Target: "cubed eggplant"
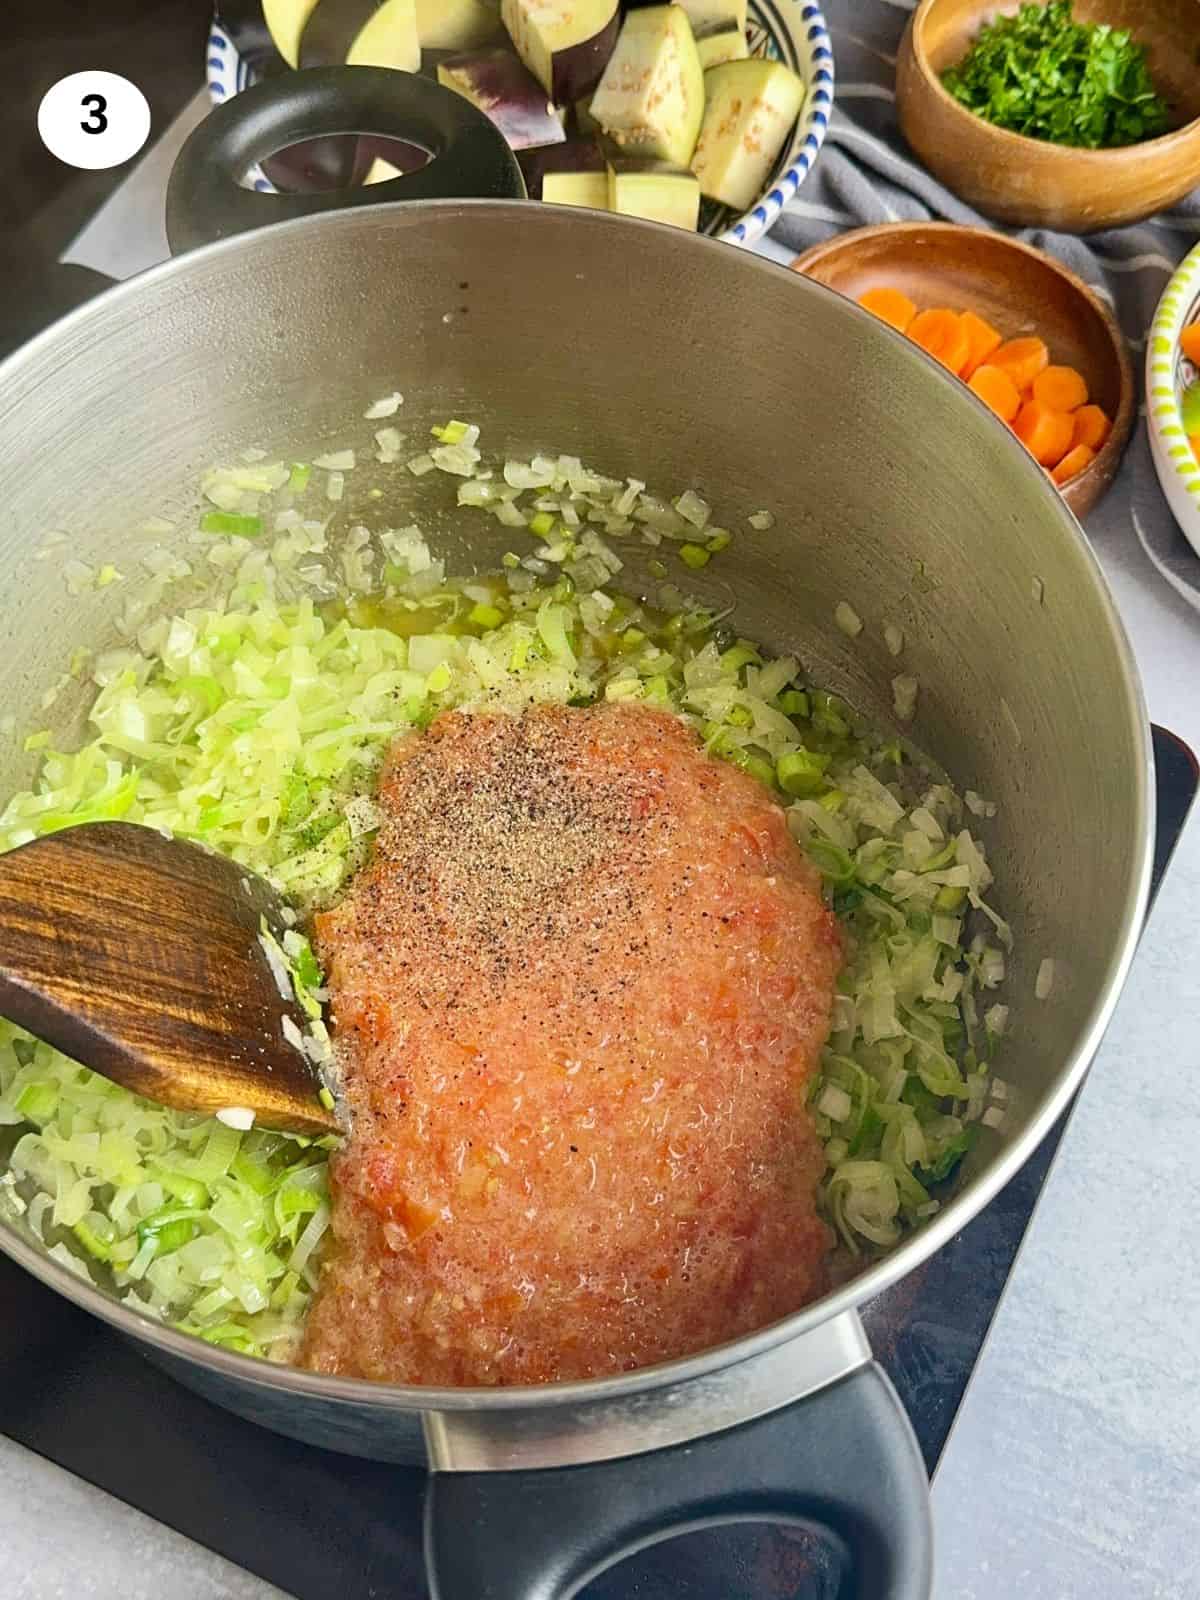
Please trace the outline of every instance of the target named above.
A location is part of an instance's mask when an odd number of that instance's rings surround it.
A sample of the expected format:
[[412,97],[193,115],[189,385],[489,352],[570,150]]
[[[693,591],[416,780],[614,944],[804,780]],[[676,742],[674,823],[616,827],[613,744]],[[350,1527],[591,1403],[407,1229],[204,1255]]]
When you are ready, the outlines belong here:
[[749,53],[746,32],[733,21],[697,31],[695,35],[696,48],[702,67],[705,71],[730,61],[746,59]]
[[569,116],[569,124],[574,134],[584,138],[596,138],[603,132],[591,113],[591,97],[590,95],[574,103]]
[[501,0],[501,18],[519,56],[556,104],[570,103],[587,95],[597,85],[611,56],[618,37],[620,25],[619,0]]
[[721,64],[705,74],[707,101],[699,138],[691,164],[705,196],[742,212],[753,205],[767,183],[805,99],[805,86],[800,78],[780,62],[755,58]]
[[604,211],[608,210],[608,177],[606,172],[582,172],[547,173],[544,180],[542,199],[544,203],[564,205]]
[[263,15],[269,32],[280,54],[290,67],[295,68],[299,64],[300,42],[307,23],[316,5],[318,0],[262,0]]
[[693,231],[697,229],[701,194],[699,182],[691,170],[651,159],[620,155],[611,157],[608,166],[608,209],[614,212],[660,222]]
[[462,53],[446,59],[438,65],[438,81],[461,95],[485,113],[497,126],[512,149],[516,151],[564,142],[565,132],[561,118],[543,88],[511,50],[503,46]]
[[[522,150],[517,157],[531,199],[543,199],[546,179],[553,177],[577,177],[593,181],[579,184],[581,192],[605,194],[600,209],[607,209],[607,166],[603,152],[595,141],[583,139],[568,139],[560,143]],[[562,203],[587,203],[570,201]]]
[[[735,22],[744,33],[746,29],[748,8],[747,0],[675,0],[687,14],[695,33],[730,20]],[[657,4],[662,4],[664,0],[624,0],[623,11],[628,12]]]
[[300,35],[299,64],[301,68],[338,64],[385,67],[416,72],[420,65],[420,47],[416,17],[416,0],[317,0]]
[[402,171],[381,157],[373,161],[363,181],[365,187],[388,181],[403,176]]
[[591,114],[611,138],[629,153],[686,168],[690,162],[704,110],[704,81],[689,20],[680,5],[671,4],[631,12],[625,19],[616,47],[591,103]]
[[727,25],[735,26],[743,36],[747,26],[747,0],[677,0],[683,10],[687,13],[695,34]]
[[422,50],[443,49],[457,52],[478,48],[504,40],[504,31],[496,5],[483,0],[416,0],[417,31]]
[[421,147],[406,142],[379,136],[361,136],[358,141],[359,147],[358,170],[366,169],[361,181],[364,187],[422,170],[432,159],[430,152]]

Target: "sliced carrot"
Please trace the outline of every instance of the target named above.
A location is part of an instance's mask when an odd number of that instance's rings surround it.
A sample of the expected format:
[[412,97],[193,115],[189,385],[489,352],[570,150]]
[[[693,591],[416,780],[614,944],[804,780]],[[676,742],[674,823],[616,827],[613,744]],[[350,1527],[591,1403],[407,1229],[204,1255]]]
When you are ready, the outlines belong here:
[[1025,336],[1010,340],[1000,345],[990,358],[990,364],[1006,371],[1018,389],[1023,392],[1031,387],[1034,378],[1049,365],[1049,353],[1045,342],[1037,336]]
[[1049,365],[1034,377],[1031,387],[1033,397],[1050,409],[1062,412],[1073,412],[1088,402],[1089,393],[1086,381],[1078,370],[1066,365]]
[[1180,345],[1183,352],[1193,364],[1200,365],[1200,321],[1182,329],[1180,337]]
[[968,336],[962,325],[962,320],[958,313],[943,308],[924,311],[916,316],[906,332],[912,340],[956,374],[960,373],[968,358],[970,346]]
[[859,297],[858,304],[903,333],[907,330],[917,313],[917,308],[913,301],[899,290],[886,287],[878,287],[869,290]]
[[1014,430],[1036,460],[1044,466],[1055,467],[1071,447],[1074,430],[1072,414],[1053,411],[1034,399],[1028,399],[1022,406],[1013,423]]
[[1021,407],[1021,398],[1010,377],[1002,370],[985,363],[977,368],[968,380],[968,387],[1005,422],[1011,422]]
[[1188,436],[1195,458],[1200,462],[1200,434],[1193,434]]
[[1086,445],[1077,445],[1069,450],[1052,471],[1051,476],[1056,484],[1063,485],[1085,469],[1095,458],[1095,452]]
[[962,313],[961,322],[969,342],[969,354],[961,375],[968,380],[975,371],[987,362],[995,350],[1001,345],[1002,335],[986,321],[975,313],[969,310]]
[[1107,414],[1100,406],[1093,404],[1085,404],[1074,412],[1074,427],[1073,446],[1086,445],[1094,451],[1099,451],[1111,431],[1111,422]]

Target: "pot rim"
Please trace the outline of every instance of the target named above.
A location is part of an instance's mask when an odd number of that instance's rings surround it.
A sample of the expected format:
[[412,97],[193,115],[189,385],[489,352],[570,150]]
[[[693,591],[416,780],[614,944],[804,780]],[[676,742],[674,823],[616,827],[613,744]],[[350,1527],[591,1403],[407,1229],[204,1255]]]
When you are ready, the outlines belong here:
[[[611,1377],[538,1385],[456,1388],[387,1384],[315,1373],[209,1345],[130,1308],[49,1257],[0,1220],[0,1249],[44,1284],[129,1337],[182,1362],[199,1365],[247,1387],[391,1412],[508,1412],[620,1399],[696,1379],[768,1352],[880,1294],[947,1243],[1012,1179],[1063,1112],[1081,1083],[1106,1030],[1129,971],[1146,914],[1153,856],[1153,814],[1150,802],[1153,756],[1148,710],[1132,648],[1097,557],[1054,486],[1046,478],[1040,491],[1064,538],[1075,543],[1121,664],[1124,695],[1119,711],[1142,754],[1132,774],[1137,837],[1130,882],[1120,912],[1114,954],[1082,1026],[1076,1047],[1021,1136],[995,1159],[924,1228],[859,1275],[796,1313],[757,1331],[688,1356]],[[0,363],[0,396],[16,391],[10,379],[59,343],[69,345],[98,309],[137,303],[143,288],[186,273],[191,263],[252,251],[262,230],[222,240],[148,270],[69,313]],[[390,217],[459,216],[520,208],[520,228],[554,223],[557,209],[530,202],[454,200],[395,203],[347,212],[332,212],[271,225],[269,232],[302,238],[333,227],[378,227]],[[582,227],[650,230],[669,248],[715,251],[728,260],[728,246],[716,239],[686,233],[637,219],[579,210],[572,221]],[[843,295],[790,270],[797,292],[827,295],[846,307]],[[779,274],[779,264],[746,251],[740,270],[746,274]],[[931,358],[920,356],[941,381],[961,391],[961,383]],[[1025,450],[1014,438],[1010,447],[1026,460]]]

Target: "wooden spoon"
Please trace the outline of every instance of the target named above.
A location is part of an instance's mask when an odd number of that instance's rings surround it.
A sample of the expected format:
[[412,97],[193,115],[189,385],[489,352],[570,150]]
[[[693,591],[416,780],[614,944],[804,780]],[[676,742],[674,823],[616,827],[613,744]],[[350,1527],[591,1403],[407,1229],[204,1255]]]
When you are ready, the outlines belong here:
[[178,1109],[196,1111],[249,1110],[267,1128],[314,1134],[339,1131],[338,1119],[319,1100],[321,1085],[313,1065],[283,1036],[283,1018],[307,1025],[296,1003],[283,997],[259,939],[263,917],[278,940],[286,929],[282,902],[265,879],[201,846],[169,838],[149,826],[101,821],[68,828],[0,855],[0,1013],[81,1063],[138,1094]]

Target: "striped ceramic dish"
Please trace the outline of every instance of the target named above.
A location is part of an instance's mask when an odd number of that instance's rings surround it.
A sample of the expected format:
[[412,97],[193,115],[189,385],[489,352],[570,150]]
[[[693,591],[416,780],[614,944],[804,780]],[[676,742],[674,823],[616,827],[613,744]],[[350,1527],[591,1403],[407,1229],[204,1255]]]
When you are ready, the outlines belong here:
[[1200,461],[1185,429],[1181,406],[1184,390],[1200,382],[1200,370],[1184,354],[1179,344],[1182,329],[1200,319],[1200,244],[1189,253],[1170,280],[1158,306],[1146,345],[1145,381],[1148,428],[1155,468],[1164,494],[1182,531],[1200,555]]
[[[701,215],[700,230],[738,245],[750,245],[769,230],[811,170],[825,137],[834,98],[834,62],[830,39],[820,7],[811,0],[749,0],[747,34],[750,54],[780,59],[800,75],[807,87],[805,103],[789,141],[766,188],[753,207],[744,214],[706,203]],[[253,70],[242,58],[218,18],[214,19],[208,38],[206,73],[210,97],[218,104],[256,81]],[[246,183],[267,192],[273,188],[257,166],[247,174]]]

